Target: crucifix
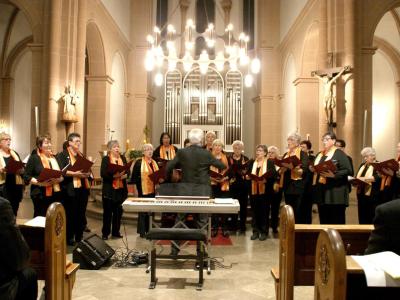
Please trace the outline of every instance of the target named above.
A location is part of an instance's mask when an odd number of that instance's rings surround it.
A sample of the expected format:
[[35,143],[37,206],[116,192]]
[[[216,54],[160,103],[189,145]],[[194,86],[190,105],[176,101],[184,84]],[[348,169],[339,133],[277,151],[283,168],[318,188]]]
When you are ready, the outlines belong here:
[[333,113],[336,106],[336,83],[337,79],[345,73],[351,70],[351,66],[347,66],[343,67],[340,67],[315,71],[311,72],[311,77],[317,77],[323,84],[323,88],[324,108],[326,116],[327,123],[330,131],[336,126],[336,122],[333,121]]

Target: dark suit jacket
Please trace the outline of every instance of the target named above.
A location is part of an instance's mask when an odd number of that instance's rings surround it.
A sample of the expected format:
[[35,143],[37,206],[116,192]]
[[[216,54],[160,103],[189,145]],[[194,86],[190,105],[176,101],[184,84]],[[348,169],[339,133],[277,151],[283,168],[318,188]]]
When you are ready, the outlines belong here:
[[226,168],[224,164],[212,156],[210,152],[204,149],[197,145],[192,145],[186,148],[178,150],[177,154],[173,160],[168,162],[167,167],[167,175],[170,176],[173,170],[178,164],[182,170],[182,178],[181,182],[186,183],[194,183],[210,185],[210,180],[209,169],[211,165],[216,167],[220,169],[224,169]]
[[[112,200],[113,193],[113,189],[112,184],[114,177],[113,179],[113,174],[109,173],[108,170],[109,160],[109,156],[107,155],[102,158],[101,167],[101,171],[100,169],[102,180],[103,178],[102,195],[104,197],[111,198]],[[127,183],[126,179],[123,179],[123,183],[124,187],[123,189],[125,194],[124,197],[125,198],[127,197],[128,193],[127,187]],[[120,155],[124,165],[127,163],[126,158],[122,155]],[[129,179],[130,172],[130,170],[127,174]]]
[[368,242],[368,246],[364,254],[370,254],[385,251],[391,251],[399,255],[400,255],[400,199],[396,199],[381,205],[377,206],[375,214],[374,225],[375,228],[372,232]]
[[[16,225],[13,211],[9,201],[1,197],[0,198],[0,286],[5,283],[11,281],[22,269],[26,267],[29,261],[29,248],[24,239],[19,229]],[[0,298],[2,298],[1,293],[0,294]]]
[[326,184],[319,184],[317,179],[317,184],[313,187],[315,200],[318,204],[339,205],[344,205],[348,206],[349,198],[348,176],[351,174],[352,170],[349,160],[347,156],[342,150],[336,149],[336,150],[331,159],[337,168],[334,178],[326,178]]

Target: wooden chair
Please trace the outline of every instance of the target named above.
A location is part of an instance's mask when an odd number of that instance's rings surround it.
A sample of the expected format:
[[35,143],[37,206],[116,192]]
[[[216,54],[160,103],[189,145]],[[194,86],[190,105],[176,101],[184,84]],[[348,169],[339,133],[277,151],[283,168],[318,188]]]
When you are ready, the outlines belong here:
[[286,205],[281,208],[280,217],[279,267],[280,269],[274,268],[271,271],[275,284],[276,295],[277,299],[293,300],[294,294],[294,286],[310,286],[314,285],[315,256],[315,249],[320,231],[329,228],[334,228],[340,233],[345,246],[345,249],[348,255],[353,255],[362,254],[367,246],[368,241],[370,234],[373,229],[373,225],[331,225],[309,224],[295,224],[293,211],[290,206]]
[[347,272],[346,269],[346,255],[343,241],[337,230],[333,229],[323,229],[320,233],[317,241],[315,263],[315,276],[314,283],[315,281],[314,300],[339,300],[346,299]]
[[36,227],[24,225],[19,225],[21,231],[31,250],[31,256],[30,265],[38,272],[38,279],[45,280],[45,292],[46,300],[67,300],[71,299],[72,290],[76,277],[76,273],[79,268],[79,264],[72,263],[66,261],[66,222],[65,211],[61,203],[52,203],[47,211],[45,227]]

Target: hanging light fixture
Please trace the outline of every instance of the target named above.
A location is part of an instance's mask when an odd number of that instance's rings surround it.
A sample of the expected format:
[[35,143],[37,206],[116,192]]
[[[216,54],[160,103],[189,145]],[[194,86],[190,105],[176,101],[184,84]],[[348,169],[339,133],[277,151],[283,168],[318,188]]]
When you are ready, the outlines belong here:
[[[166,47],[162,47],[161,31],[158,27],[154,27],[153,34],[147,36],[147,40],[149,48],[145,56],[145,69],[150,72],[157,68],[157,73],[154,78],[156,85],[160,87],[163,83],[163,76],[160,71],[162,69],[166,60],[169,72],[181,66],[185,72],[189,72],[194,65],[198,65],[200,70],[201,74],[206,74],[210,65],[215,66],[218,71],[223,71],[226,65],[229,71],[234,71],[238,70],[238,65],[251,71],[252,75],[260,72],[260,61],[258,58],[250,59],[247,48],[249,40],[249,36],[242,32],[236,41],[233,34],[233,25],[229,24],[226,28],[223,35],[217,35],[214,24],[210,23],[203,34],[195,33],[195,24],[192,19],[188,19],[183,33],[177,34],[173,25],[169,24],[164,38]],[[199,37],[203,37],[207,48],[201,50],[199,57],[195,59],[193,53],[195,47],[195,40]],[[216,50],[217,39],[223,40],[223,49],[219,49],[214,59],[210,59],[207,49],[211,49]],[[184,54],[181,58],[177,54],[176,40],[184,39],[182,52]],[[245,86],[251,86],[253,82],[253,76],[249,73],[245,77]]]

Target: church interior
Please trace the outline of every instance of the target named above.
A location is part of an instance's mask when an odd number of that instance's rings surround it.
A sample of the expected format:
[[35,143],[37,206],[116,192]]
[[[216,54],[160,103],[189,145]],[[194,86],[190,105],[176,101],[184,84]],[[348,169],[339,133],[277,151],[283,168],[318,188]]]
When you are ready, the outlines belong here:
[[[139,213],[124,210],[120,230],[107,239],[103,226],[103,161],[116,141],[120,152],[129,160],[141,158],[148,144],[155,149],[163,143],[163,134],[167,132],[171,145],[183,149],[192,129],[200,129],[207,136],[211,131],[229,157],[234,151],[234,141],[241,141],[243,155],[256,159],[261,145],[275,146],[278,157],[287,152],[291,138],[313,143],[307,153],[315,158],[326,146],[327,138],[346,141],[342,150],[352,159],[354,177],[368,155],[364,150],[371,150],[378,163],[400,158],[399,98],[400,76],[400,0],[0,0],[0,132],[10,139],[12,148],[25,163],[37,145],[37,136],[51,137],[52,153],[63,152],[63,145],[71,133],[79,133],[81,153],[90,160],[92,181],[86,211],[87,223],[83,237],[95,232],[116,251],[113,260],[123,260],[123,256],[137,252],[150,253],[152,244],[138,233]],[[247,223],[242,231],[231,231],[226,237],[223,227],[209,250],[212,262],[211,275],[204,271],[204,284],[201,291],[196,291],[199,273],[191,259],[157,261],[158,282],[155,289],[149,289],[150,276],[144,265],[108,264],[97,270],[77,269],[69,297],[43,292],[46,280],[39,280],[38,299],[245,299],[318,299],[317,284],[295,284],[299,279],[276,278],[271,270],[280,266],[283,228],[267,234],[265,241],[253,239],[251,228],[254,216],[246,197]],[[358,187],[353,186],[346,202],[345,225],[361,226]],[[32,203],[29,184],[24,177],[25,187],[16,218],[18,224],[33,217],[36,203]],[[319,206],[310,202],[310,224],[320,224]],[[127,179],[128,197],[138,197],[138,192],[128,174]],[[156,247],[157,253],[169,254],[170,244],[158,243]],[[67,259],[72,261],[76,243],[65,247]],[[291,280],[291,292],[284,291],[278,286],[285,280]],[[191,243],[180,252],[196,252]],[[284,196],[277,205],[282,207],[291,197]],[[388,174],[378,176],[383,186]],[[373,228],[373,218],[364,224]],[[155,221],[162,219],[161,213],[156,213]]]

